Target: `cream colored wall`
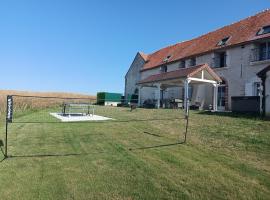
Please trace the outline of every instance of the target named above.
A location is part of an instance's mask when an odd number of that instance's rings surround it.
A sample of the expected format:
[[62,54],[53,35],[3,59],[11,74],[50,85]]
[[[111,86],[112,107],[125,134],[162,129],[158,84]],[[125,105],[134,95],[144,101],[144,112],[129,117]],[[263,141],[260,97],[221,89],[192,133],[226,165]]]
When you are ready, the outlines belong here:
[[[156,93],[157,89],[154,87],[143,87],[141,90],[141,103],[143,104],[144,101],[148,99],[156,99]],[[158,68],[154,68],[156,69],[153,69],[141,72],[141,80],[142,80],[152,75],[160,73],[160,69]]]
[[174,63],[167,65],[168,67],[168,73],[170,71],[174,71],[179,69],[179,64],[181,63],[177,62],[175,63]]
[[249,45],[245,45],[244,48],[240,46],[238,47],[232,48],[227,51],[229,56],[230,63],[228,67],[228,68],[220,70],[221,71],[216,70],[219,75],[227,79],[228,83],[229,103],[229,108],[231,108],[231,97],[234,96],[249,96],[254,94],[249,91],[252,91],[254,86],[254,82],[261,82],[261,80],[257,77],[257,73],[263,69],[268,65],[270,64],[270,61],[269,61],[262,63],[259,62],[255,63],[251,63],[250,60],[250,56],[251,50],[255,47],[253,46],[255,45],[251,44]]
[[[227,67],[221,68],[213,68],[216,73],[221,77],[225,78],[228,84],[228,102],[229,110],[231,107],[231,96],[248,96],[252,95],[252,89],[254,82],[261,82],[261,81],[256,74],[270,64],[270,61],[259,62],[253,63],[250,62],[250,55],[251,51],[254,47],[253,43],[242,47],[240,46],[232,48],[226,50],[227,58]],[[197,57],[197,64],[208,63],[211,67],[213,64],[213,58],[214,54],[212,53]],[[206,90],[206,94],[205,98],[206,104],[212,104],[213,95],[212,94],[213,91],[212,86],[207,86]]]
[[[143,103],[145,100],[150,99],[157,99],[157,88],[153,87],[143,87],[141,90],[141,102]],[[169,88],[164,91],[164,97],[165,99],[176,98],[181,98],[182,96],[182,89],[179,87],[172,87],[174,88]],[[156,68],[154,69],[141,72],[141,79],[144,79],[152,75],[160,73],[160,68]],[[170,71],[173,71],[179,69],[179,62],[171,64],[169,64],[167,65],[168,69],[168,73]]]
[[142,71],[141,74],[141,78],[142,80],[150,76],[151,75],[157,74],[160,73],[160,69],[159,68],[155,68],[150,70],[144,71]]
[[[269,65],[270,65],[270,61],[259,62],[253,63],[250,62],[250,56],[251,50],[255,47],[254,44],[249,44],[247,45],[230,48],[226,50],[227,58],[227,67],[221,68],[213,68],[216,73],[220,76],[226,79],[228,86],[228,102],[229,110],[231,107],[231,96],[247,96],[252,95],[251,93],[254,82],[259,82],[261,81],[256,74],[263,69]],[[203,86],[194,86],[192,99],[192,103],[199,102],[203,102],[203,106],[206,110],[213,101],[213,86],[208,84]],[[210,53],[196,57],[196,64],[202,64],[206,63],[210,66],[213,66],[214,53]],[[182,98],[182,88],[171,88],[166,90],[164,97],[168,98],[175,94],[175,98]],[[155,88],[143,88],[142,91],[143,100],[151,98],[155,98]],[[156,68],[154,69],[141,72],[141,79],[147,78],[149,76],[155,74],[160,73],[160,68]],[[169,71],[173,71],[179,69],[180,61],[175,63],[167,65]],[[188,63],[188,59],[186,62]]]

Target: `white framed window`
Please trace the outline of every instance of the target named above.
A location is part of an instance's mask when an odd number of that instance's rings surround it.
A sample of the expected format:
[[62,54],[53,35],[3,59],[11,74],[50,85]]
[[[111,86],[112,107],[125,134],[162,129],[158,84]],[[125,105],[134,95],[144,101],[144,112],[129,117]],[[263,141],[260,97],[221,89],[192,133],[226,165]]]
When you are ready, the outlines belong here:
[[168,68],[167,65],[162,66],[160,68],[160,72],[163,73],[167,72]]
[[185,60],[181,60],[179,64],[179,68],[185,68],[186,64]]
[[259,44],[259,59],[261,60],[265,60],[270,59],[270,42],[267,42]]
[[196,58],[191,58],[190,61],[190,66],[195,66],[196,64]]
[[226,67],[227,65],[227,57],[226,52],[219,52],[214,54],[213,63],[213,67],[215,68],[219,68]]

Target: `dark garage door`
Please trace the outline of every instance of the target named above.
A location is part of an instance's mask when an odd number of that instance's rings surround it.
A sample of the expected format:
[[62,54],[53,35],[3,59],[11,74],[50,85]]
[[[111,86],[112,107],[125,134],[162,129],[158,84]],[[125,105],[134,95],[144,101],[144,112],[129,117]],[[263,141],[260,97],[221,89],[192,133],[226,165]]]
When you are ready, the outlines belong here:
[[246,112],[259,113],[260,111],[260,97],[258,96],[233,96],[235,97],[231,97],[232,109],[233,112]]

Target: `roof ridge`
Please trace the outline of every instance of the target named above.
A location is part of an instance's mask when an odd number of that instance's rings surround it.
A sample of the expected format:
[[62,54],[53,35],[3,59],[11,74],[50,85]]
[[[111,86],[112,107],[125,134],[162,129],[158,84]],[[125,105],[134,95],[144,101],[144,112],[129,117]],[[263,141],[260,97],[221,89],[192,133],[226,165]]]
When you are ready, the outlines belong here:
[[139,54],[147,55],[149,55],[141,51],[138,51]]
[[265,9],[255,14],[239,20],[231,23],[227,25],[222,26],[211,31],[207,32],[203,34],[188,40],[184,40],[168,46],[163,47],[160,49],[146,55],[152,56],[151,55],[156,53],[167,48],[169,48],[177,45],[182,44],[186,42],[190,42],[194,40],[198,39],[205,36],[209,34],[217,31],[222,29],[233,25],[249,19],[270,11],[270,8],[266,8],[268,9]]
[[[171,53],[172,57],[168,63],[175,62],[178,60],[185,58],[186,59],[192,56],[198,55],[218,49],[227,48],[233,46],[250,42],[256,40],[264,38],[269,38],[270,34],[266,34],[259,37],[256,36],[257,31],[264,26],[269,25],[270,19],[270,9],[267,9],[253,15],[242,19],[228,25],[223,26],[216,29],[208,32],[204,34],[191,39],[173,44],[162,48],[148,55],[148,62],[144,66],[142,70],[145,70],[160,66],[160,65],[164,64],[164,59]],[[223,46],[217,45],[219,41],[228,36],[232,36],[228,44],[222,45]]]
[[[257,16],[269,11],[270,11],[270,9],[266,8],[268,9],[266,9],[255,14],[241,19],[237,21],[231,23],[220,27],[221,28],[217,28],[212,31],[210,31],[204,34],[194,38],[195,39],[202,37],[209,34],[213,32],[215,32],[219,30],[233,25],[239,23],[243,21],[248,20],[254,17],[258,17]],[[192,38],[191,40],[193,40]]]
[[146,62],[148,59],[148,57],[149,55],[141,51],[138,52],[138,53]]
[[153,52],[148,54],[150,57],[153,53],[154,54],[158,52],[167,48],[170,48],[179,44],[184,44],[182,43],[188,42],[192,40],[194,39],[192,39],[190,40],[184,40],[180,42],[175,43],[161,48]]

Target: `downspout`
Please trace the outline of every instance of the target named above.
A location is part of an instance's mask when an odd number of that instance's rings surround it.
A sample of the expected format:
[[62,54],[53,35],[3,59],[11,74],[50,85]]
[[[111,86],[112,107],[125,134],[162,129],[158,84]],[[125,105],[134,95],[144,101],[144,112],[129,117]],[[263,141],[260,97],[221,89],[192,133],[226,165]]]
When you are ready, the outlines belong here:
[[261,79],[262,83],[262,93],[260,95],[260,101],[261,103],[260,108],[260,112],[261,116],[263,116],[264,117],[266,113],[266,108],[265,104],[266,100],[266,90],[265,86],[266,78],[266,74],[261,75],[261,74],[259,75],[258,73],[258,77]]
[[262,96],[263,96],[262,99],[262,116],[265,116],[266,112],[266,108],[265,104],[266,100],[266,90],[265,86],[266,78],[266,74],[261,77],[262,83],[262,89],[263,87]]

